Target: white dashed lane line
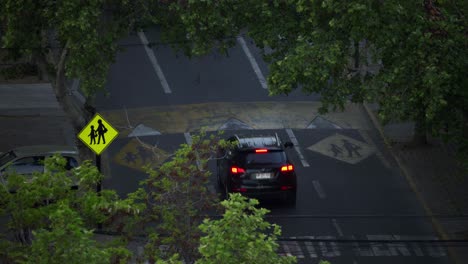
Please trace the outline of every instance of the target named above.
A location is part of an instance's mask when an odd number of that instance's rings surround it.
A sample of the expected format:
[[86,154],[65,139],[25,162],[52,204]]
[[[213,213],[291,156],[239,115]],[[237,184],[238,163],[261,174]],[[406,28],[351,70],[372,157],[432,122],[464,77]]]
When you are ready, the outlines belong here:
[[253,56],[245,41],[243,37],[239,36],[238,35],[237,39],[248,59],[262,87],[262,88],[267,89],[267,83],[264,76],[259,67],[257,62]]
[[316,191],[318,195],[321,199],[325,199],[326,197],[325,193],[320,183],[318,182],[320,181],[314,180],[313,183],[314,188]]
[[139,37],[144,46],[145,50],[156,73],[160,81],[165,93],[167,94],[172,92],[165,77],[153,51],[148,45],[149,43],[144,33],[144,32],[141,31],[137,33]]
[[293,129],[288,128],[286,131],[290,139],[290,140],[293,144],[296,151],[297,152],[302,164],[303,164],[304,167],[308,167],[310,166],[309,164],[304,157],[300,149],[299,144],[299,143],[292,130]]
[[338,236],[343,236],[343,233],[340,226],[339,225],[336,219],[332,219],[332,222],[334,226],[337,231],[337,233],[340,235]]

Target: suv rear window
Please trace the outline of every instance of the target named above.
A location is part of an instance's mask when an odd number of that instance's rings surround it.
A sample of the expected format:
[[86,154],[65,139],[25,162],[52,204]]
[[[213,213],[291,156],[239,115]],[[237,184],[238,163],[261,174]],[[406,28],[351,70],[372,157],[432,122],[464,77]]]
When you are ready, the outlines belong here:
[[242,161],[245,165],[256,164],[278,164],[286,162],[286,156],[284,152],[285,151],[270,151],[272,152],[264,153],[257,153],[247,152],[243,155],[243,159]]

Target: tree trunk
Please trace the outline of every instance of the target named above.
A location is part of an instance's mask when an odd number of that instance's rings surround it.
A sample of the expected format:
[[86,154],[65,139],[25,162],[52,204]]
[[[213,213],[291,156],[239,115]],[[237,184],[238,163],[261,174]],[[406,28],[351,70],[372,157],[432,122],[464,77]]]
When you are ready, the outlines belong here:
[[91,151],[76,137],[81,130],[92,117],[95,111],[89,107],[85,107],[78,102],[68,90],[65,81],[65,63],[68,51],[66,44],[61,53],[60,58],[56,66],[55,76],[50,76],[47,71],[47,60],[44,54],[35,53],[35,60],[42,75],[48,79],[52,86],[58,102],[59,104],[70,120],[74,130],[75,141],[80,153],[81,160],[93,159],[94,157]]
[[359,73],[360,71],[360,50],[359,41],[355,40],[354,43],[354,67]]

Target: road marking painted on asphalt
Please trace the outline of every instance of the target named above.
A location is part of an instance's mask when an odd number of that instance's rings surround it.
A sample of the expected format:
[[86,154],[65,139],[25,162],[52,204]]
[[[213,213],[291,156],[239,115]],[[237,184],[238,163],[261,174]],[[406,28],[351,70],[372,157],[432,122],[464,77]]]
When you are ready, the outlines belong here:
[[[320,242],[318,243],[321,251],[322,256],[327,257],[337,257],[341,255],[341,253],[339,250],[337,243],[335,242],[329,241],[331,242]],[[319,236],[316,238],[321,239],[332,239],[335,237],[331,236]],[[329,246],[331,247],[327,247],[327,243]]]
[[[405,242],[405,240],[414,241],[431,241],[439,239],[433,236],[411,236],[389,235],[365,235],[369,241],[368,243],[364,242],[351,242],[353,255],[359,257],[430,257],[434,258],[447,257],[447,250],[439,245],[435,245],[431,243]],[[280,243],[284,253],[283,255],[294,255],[299,258],[305,258],[306,255],[311,258],[326,257],[337,257],[347,255],[349,247],[344,244],[334,241],[343,239],[352,241],[357,239],[352,235],[347,238],[346,237],[326,236],[312,236],[290,237],[289,240],[307,240],[302,243],[295,241],[284,241]],[[376,240],[390,241],[388,242],[372,242]],[[305,255],[300,246],[304,245],[305,251]]]
[[437,245],[432,245],[434,246],[428,246],[429,255],[432,257],[441,257],[446,256],[446,252],[445,251],[441,246]]
[[165,93],[171,93],[171,90],[165,77],[153,51],[148,45],[149,43],[144,33],[145,32],[139,31],[141,32],[138,32],[139,37],[144,46],[145,50],[156,73],[160,81]]
[[282,243],[282,247],[286,256],[292,256],[291,252],[287,244],[288,243]]
[[348,136],[343,135],[338,132],[319,141],[308,147],[307,149],[338,160],[352,164],[356,164],[362,161],[367,158],[374,153],[374,147],[360,140],[357,140]]
[[375,152],[377,156],[381,161],[386,168],[391,168],[391,166],[387,159],[383,156],[383,154],[379,149],[370,136],[368,131],[362,130],[358,130],[358,132],[366,142],[374,147]]
[[312,242],[307,241],[306,243],[305,241],[305,245],[310,258],[316,258],[318,257],[315,249]]
[[145,168],[144,170],[145,165],[158,166],[160,165],[170,157],[170,154],[164,150],[155,146],[154,147],[146,144],[135,138],[132,138],[128,143],[119,150],[113,157],[113,161],[119,165],[128,167],[139,171],[146,172]]
[[317,193],[321,199],[325,199],[326,196],[324,191],[320,183],[318,182],[320,181],[314,180],[313,183],[313,185]]
[[[375,243],[371,242],[371,248],[374,253],[375,256],[394,256],[394,252],[386,245],[382,243]],[[367,235],[367,239],[370,240],[391,240],[394,238],[390,235]]]
[[424,257],[424,254],[421,248],[417,243],[411,243],[412,246],[414,251],[415,251],[416,256],[422,257],[423,255]]
[[[435,244],[429,244],[425,246],[425,249],[428,253],[430,257],[442,257],[447,256],[447,249],[446,249],[439,245]],[[413,236],[415,237],[410,237],[416,240],[439,240],[439,238],[434,236]],[[413,248],[416,253],[417,256],[423,256],[424,254],[422,250],[418,244],[414,243],[412,243]],[[401,236],[404,238],[408,240],[409,236]]]
[[[353,250],[356,256],[374,256],[371,250],[370,249],[366,249],[362,247],[363,246],[359,244],[361,243],[355,242],[352,243]],[[355,240],[356,239],[354,235],[352,235],[351,238],[351,240]]]
[[335,228],[340,236],[343,236],[343,233],[339,225],[338,224],[337,220],[336,219],[332,219],[332,222]]
[[303,164],[304,167],[308,167],[310,166],[304,157],[300,149],[299,144],[299,143],[292,130],[293,129],[287,128],[286,131],[290,139],[293,144],[296,151],[297,152],[302,164]]
[[[394,244],[389,244],[389,245],[396,254],[397,256],[399,251],[402,256],[410,256],[411,254],[406,246],[402,243],[392,243]],[[393,235],[393,239],[399,241],[397,240],[401,240],[401,237],[398,235]]]
[[[298,242],[296,241],[286,241],[282,243],[284,243],[287,248],[288,246],[289,253],[290,253],[298,258],[304,258],[304,254]],[[293,239],[296,237],[290,237]]]
[[248,59],[261,85],[264,89],[267,89],[267,83],[264,76],[259,67],[257,62],[256,61],[242,36],[238,36],[237,39]]

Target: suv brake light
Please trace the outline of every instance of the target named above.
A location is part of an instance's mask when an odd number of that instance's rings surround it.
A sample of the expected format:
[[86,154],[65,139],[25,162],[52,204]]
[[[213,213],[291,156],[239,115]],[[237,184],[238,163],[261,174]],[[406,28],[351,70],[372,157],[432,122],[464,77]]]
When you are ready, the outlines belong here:
[[293,165],[286,165],[281,167],[281,172],[295,171],[294,170],[294,169]]
[[268,149],[255,149],[255,153],[267,153],[268,151]]
[[239,167],[234,166],[232,167],[231,168],[231,172],[234,174],[238,174],[245,173],[245,170],[243,168],[239,168]]

